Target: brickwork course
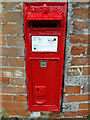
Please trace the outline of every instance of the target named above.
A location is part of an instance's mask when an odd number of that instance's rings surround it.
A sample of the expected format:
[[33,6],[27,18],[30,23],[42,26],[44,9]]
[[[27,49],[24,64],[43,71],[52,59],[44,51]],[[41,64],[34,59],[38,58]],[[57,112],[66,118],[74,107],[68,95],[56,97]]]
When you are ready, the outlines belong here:
[[[90,42],[88,32],[88,27],[89,13],[90,15],[89,8],[89,3],[87,2],[68,2],[67,19],[66,41],[65,60],[64,77],[63,82],[64,80],[64,85],[62,103],[62,108],[60,112],[50,112],[52,111],[46,112],[38,112],[40,113],[39,120],[45,119],[47,118],[48,120],[52,119],[56,120],[57,119],[64,120],[62,119],[68,120],[69,118],[73,119],[77,118],[77,120],[80,119],[85,120],[89,119],[89,110],[90,90],[89,86],[90,86],[89,80],[90,70],[90,49],[89,51]],[[23,12],[23,2],[3,2],[1,3],[0,4],[0,62],[2,66],[0,74],[0,109],[1,117],[3,114],[3,117],[8,118],[12,117],[23,118],[34,118],[37,116],[34,116],[33,112],[28,111],[27,92],[26,82],[25,53],[24,33]],[[33,0],[31,0],[32,3]],[[56,1],[59,2],[59,0]]]

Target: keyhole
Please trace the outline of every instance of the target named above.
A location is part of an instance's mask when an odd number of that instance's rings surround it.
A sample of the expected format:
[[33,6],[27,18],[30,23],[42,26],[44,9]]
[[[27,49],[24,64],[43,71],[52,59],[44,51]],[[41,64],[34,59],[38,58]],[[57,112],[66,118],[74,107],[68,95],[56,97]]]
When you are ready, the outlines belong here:
[[37,88],[37,91],[39,91],[39,88]]

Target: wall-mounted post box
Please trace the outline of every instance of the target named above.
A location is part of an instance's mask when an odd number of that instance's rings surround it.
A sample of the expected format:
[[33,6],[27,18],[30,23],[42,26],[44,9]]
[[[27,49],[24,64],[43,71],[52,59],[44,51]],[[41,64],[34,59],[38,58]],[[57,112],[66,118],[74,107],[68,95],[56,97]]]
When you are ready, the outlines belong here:
[[59,3],[60,2],[35,2],[29,3],[25,2],[24,5],[24,26],[25,40],[25,44],[26,64],[26,70],[27,82],[28,98],[29,110],[32,111],[60,111],[60,106],[62,86],[63,63],[64,59],[64,51],[65,37],[66,23],[66,19],[67,3],[63,2]]

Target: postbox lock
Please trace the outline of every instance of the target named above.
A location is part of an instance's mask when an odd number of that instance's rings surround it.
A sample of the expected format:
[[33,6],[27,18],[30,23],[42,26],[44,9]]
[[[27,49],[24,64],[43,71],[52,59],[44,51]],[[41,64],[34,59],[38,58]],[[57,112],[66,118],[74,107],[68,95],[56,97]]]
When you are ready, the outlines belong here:
[[47,62],[46,61],[42,61],[41,59],[40,64],[41,69],[42,68],[46,68],[47,66]]
[[39,91],[39,88],[37,88],[37,91]]

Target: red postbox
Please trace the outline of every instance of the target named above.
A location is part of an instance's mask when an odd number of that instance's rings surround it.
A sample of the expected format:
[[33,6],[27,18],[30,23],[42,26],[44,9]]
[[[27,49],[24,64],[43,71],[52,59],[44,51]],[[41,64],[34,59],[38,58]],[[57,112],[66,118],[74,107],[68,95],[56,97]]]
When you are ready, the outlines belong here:
[[32,111],[60,111],[60,106],[62,87],[62,80],[63,68],[65,39],[66,23],[66,19],[67,3],[65,2],[35,2],[29,3],[25,2],[23,8],[24,6],[24,26],[25,40],[25,44],[26,64],[26,68],[27,84],[28,98],[29,110]]

